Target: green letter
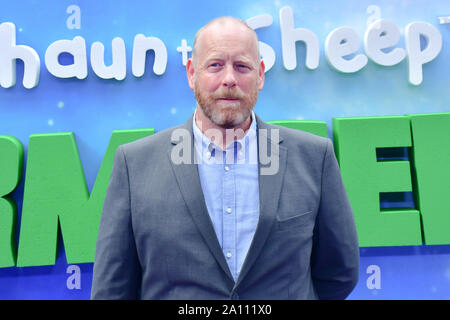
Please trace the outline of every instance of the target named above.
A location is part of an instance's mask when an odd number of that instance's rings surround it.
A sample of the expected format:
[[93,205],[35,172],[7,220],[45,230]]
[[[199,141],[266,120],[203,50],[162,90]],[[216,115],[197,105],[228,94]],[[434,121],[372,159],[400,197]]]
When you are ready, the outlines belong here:
[[450,204],[448,200],[450,192],[450,113],[443,113],[439,114],[417,115],[410,115],[414,146],[413,151],[415,175],[417,187],[417,193],[415,198],[421,213],[425,243],[428,245],[441,244],[450,244]]
[[422,244],[420,219],[419,211],[412,209],[380,209],[380,192],[412,192],[410,169],[409,161],[377,161],[376,154],[376,148],[401,147],[411,147],[411,139],[409,118],[400,116],[384,117],[333,118],[333,128],[336,153],[347,192],[354,211],[360,246],[384,246],[417,245]]
[[39,134],[30,137],[26,175],[17,266],[31,266],[55,264],[57,249],[57,241],[58,219],[60,224],[67,260],[69,264],[94,262],[96,240],[100,218],[107,186],[112,169],[114,153],[119,145],[153,134],[153,129],[142,130],[118,130],[113,133],[90,197],[73,133]]
[[327,137],[327,126],[326,122],[322,121],[308,120],[280,120],[278,121],[268,121],[268,123],[283,126],[289,128],[305,131],[310,133],[324,137]]
[[6,197],[9,194],[16,188],[22,176],[23,156],[23,147],[19,140],[13,137],[4,135],[0,137],[0,268],[9,267],[14,266],[16,261],[16,245],[15,234],[17,211],[17,207],[15,202],[12,198]]

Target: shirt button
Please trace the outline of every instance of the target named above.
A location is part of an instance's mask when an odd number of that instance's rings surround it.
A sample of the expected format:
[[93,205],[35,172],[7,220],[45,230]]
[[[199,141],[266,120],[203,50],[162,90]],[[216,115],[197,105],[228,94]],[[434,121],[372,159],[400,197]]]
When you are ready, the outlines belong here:
[[209,152],[207,152],[206,155],[209,160],[211,157],[211,153]]
[[232,255],[229,251],[226,255],[227,258],[231,258],[232,256]]
[[226,166],[224,167],[225,171],[229,171],[229,166]]
[[231,213],[232,211],[232,210],[229,206],[226,210],[227,213]]

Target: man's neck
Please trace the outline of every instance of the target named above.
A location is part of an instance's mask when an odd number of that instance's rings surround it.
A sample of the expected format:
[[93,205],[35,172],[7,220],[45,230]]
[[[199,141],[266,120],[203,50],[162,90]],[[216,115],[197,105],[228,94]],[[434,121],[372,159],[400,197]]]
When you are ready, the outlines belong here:
[[[250,128],[252,121],[252,117],[251,115],[245,120],[240,124],[232,128],[225,128],[218,125],[213,122],[206,116],[201,108],[197,106],[195,117],[195,122],[197,126],[204,135],[209,139],[219,146],[224,150],[229,144],[236,140],[242,139]],[[217,141],[217,135],[220,134],[222,138],[221,141]]]

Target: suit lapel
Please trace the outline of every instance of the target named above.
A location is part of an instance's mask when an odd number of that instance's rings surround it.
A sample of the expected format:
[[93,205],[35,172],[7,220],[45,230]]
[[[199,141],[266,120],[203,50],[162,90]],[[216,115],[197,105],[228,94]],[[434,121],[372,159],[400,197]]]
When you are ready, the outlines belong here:
[[[219,243],[210,217],[205,202],[200,181],[197,164],[194,161],[195,153],[193,137],[192,124],[192,115],[184,125],[178,128],[186,131],[181,134],[184,139],[188,139],[188,141],[182,141],[182,139],[175,141],[171,141],[168,152],[169,160],[176,178],[179,188],[188,208],[188,210],[198,229],[216,260],[223,270],[234,283],[234,280],[229,269]],[[175,164],[172,160],[172,149],[180,143],[184,143],[184,146],[189,146],[190,150],[189,157],[190,163]]]
[[[282,186],[283,179],[286,166],[287,153],[287,149],[279,144],[282,142],[282,136],[277,139],[272,139],[271,132],[274,128],[266,124],[256,115],[258,130],[257,136],[258,140],[259,178],[260,217],[255,234],[238,279],[235,285],[236,288],[248,272],[254,263],[265,243],[273,226],[276,216],[279,198]],[[274,174],[266,174],[263,169],[269,167],[270,164],[261,164],[261,151],[265,151],[261,147],[263,143],[267,143],[267,154],[273,155],[278,148],[278,158],[279,164],[278,171]]]

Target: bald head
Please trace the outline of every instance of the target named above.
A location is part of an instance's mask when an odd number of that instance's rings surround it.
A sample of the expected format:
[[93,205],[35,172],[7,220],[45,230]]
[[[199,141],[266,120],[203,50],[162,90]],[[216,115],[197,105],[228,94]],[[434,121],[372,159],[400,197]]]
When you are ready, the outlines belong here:
[[192,59],[195,65],[196,56],[198,52],[199,43],[204,33],[212,32],[213,33],[219,30],[223,30],[230,27],[236,27],[240,28],[242,32],[246,32],[251,33],[253,37],[256,45],[257,55],[257,62],[260,63],[260,57],[258,39],[256,32],[248,26],[244,20],[238,18],[232,17],[226,16],[228,17],[221,17],[214,19],[200,29],[198,31],[195,36],[194,41],[192,55]]
[[259,44],[255,32],[242,20],[230,17],[224,17],[215,19],[199,30],[195,38],[192,58],[187,61],[186,69],[189,86],[194,92],[197,103],[196,121],[200,121],[208,127],[224,129],[238,127],[246,131],[251,123],[251,113],[255,105],[259,90],[263,89],[265,66],[259,55]]

